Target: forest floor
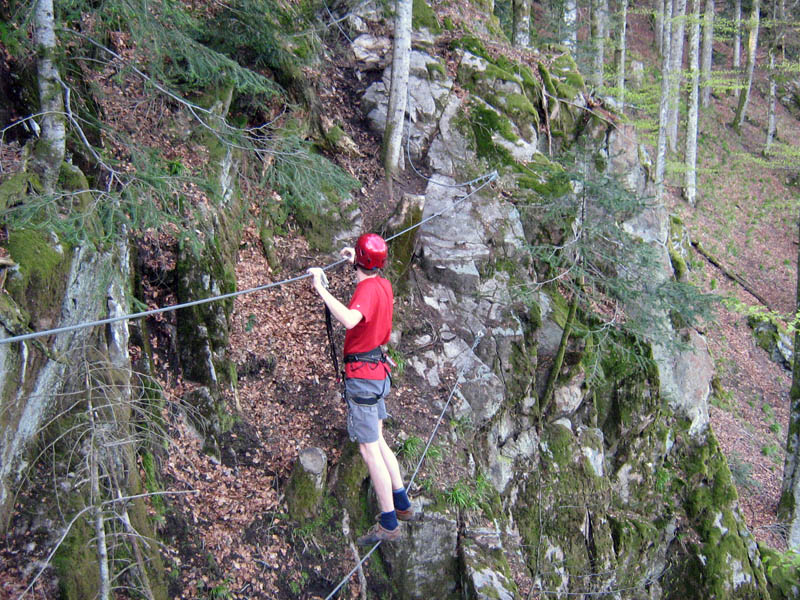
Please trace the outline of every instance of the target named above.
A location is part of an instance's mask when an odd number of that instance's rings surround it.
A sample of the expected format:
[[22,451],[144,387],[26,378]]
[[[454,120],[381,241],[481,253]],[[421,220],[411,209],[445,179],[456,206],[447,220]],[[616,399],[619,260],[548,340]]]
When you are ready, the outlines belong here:
[[[295,528],[286,516],[285,486],[299,450],[311,446],[322,447],[333,469],[346,445],[344,413],[329,357],[321,303],[307,281],[235,299],[229,350],[239,369],[239,387],[228,395],[230,409],[241,416],[222,440],[219,460],[202,453],[199,435],[179,411],[169,412],[175,450],[161,467],[169,490],[198,492],[170,500],[176,509],[163,518],[164,553],[173,569],[170,598],[323,598],[353,565],[352,551],[342,540],[340,553],[324,551],[346,537],[341,527]],[[701,118],[699,198],[694,209],[681,200],[678,187],[671,188],[668,209],[682,219],[690,235],[755,288],[774,310],[785,316],[794,313],[797,248],[797,189],[789,184],[786,171],[759,166],[750,158],[759,154],[766,127],[765,80],[756,81],[744,133],[739,136],[729,126],[735,106],[731,95],[717,95]],[[711,422],[737,483],[742,513],[756,538],[782,550],[784,544],[776,518],[786,436],[790,374],[758,347],[743,311],[721,302],[715,319],[703,328],[720,382],[710,407]],[[365,186],[355,193],[369,229],[384,221],[390,211],[376,150],[381,142],[367,131],[358,103],[367,82],[354,83],[344,63],[324,74],[325,106],[367,156],[343,159],[341,165]],[[239,290],[302,273],[309,266],[327,264],[336,258],[313,252],[296,229],[275,240],[280,269],[276,273],[264,256],[256,229],[246,226],[236,272]],[[423,397],[414,379],[400,377],[392,394],[390,410],[403,417],[387,431],[388,441],[398,447],[411,436],[426,438],[436,418],[436,398]],[[16,598],[44,555],[44,544],[25,536],[21,525],[1,549],[5,568],[0,578],[0,592]],[[689,260],[690,277],[702,290],[752,306],[761,304],[697,253]],[[652,32],[643,17],[633,16],[630,24],[631,56],[653,61]],[[779,136],[785,141],[800,139],[800,122],[778,105]],[[348,271],[331,275],[332,292],[341,299],[349,296],[353,284]],[[191,386],[179,378],[163,382],[175,404]],[[419,479],[434,475],[439,479],[450,478],[445,461],[423,466]],[[31,597],[54,598],[54,581],[47,573]],[[355,575],[340,597],[357,599],[362,593]],[[454,379],[450,377],[436,393],[444,400]],[[727,60],[728,47],[720,43],[716,58]],[[524,592],[529,582],[517,580]]]
[[[792,320],[795,308],[798,249],[798,202],[800,191],[792,179],[797,172],[780,166],[771,168],[762,159],[767,127],[768,83],[764,69],[757,69],[746,119],[740,135],[731,127],[738,101],[732,92],[712,93],[710,105],[700,113],[698,144],[698,198],[693,208],[681,198],[682,172],[668,175],[667,209],[682,220],[692,242],[698,242],[730,272],[740,276],[760,298],[755,297],[693,249],[688,261],[689,279],[705,292],[719,297],[715,319],[702,329],[716,368],[717,384],[709,405],[712,427],[727,458],[738,490],[741,512],[757,540],[785,550],[784,527],[776,518],[781,487],[789,413],[790,370],[770,359],[769,354],[758,346],[747,315],[755,309],[777,313],[784,325]],[[631,55],[652,65],[655,58],[652,28],[643,15],[633,15],[630,22]],[[776,106],[777,142],[793,143],[800,138],[800,121],[779,102]],[[714,65],[731,64],[732,44],[718,41],[714,49]],[[759,52],[756,64],[763,65],[767,60],[766,52]]]

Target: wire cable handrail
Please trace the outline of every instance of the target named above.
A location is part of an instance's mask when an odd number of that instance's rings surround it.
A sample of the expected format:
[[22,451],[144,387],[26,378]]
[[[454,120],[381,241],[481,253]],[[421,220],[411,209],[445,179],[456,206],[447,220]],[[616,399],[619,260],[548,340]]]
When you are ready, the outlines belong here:
[[[217,301],[224,300],[288,284],[310,277],[307,272],[293,277],[246,289],[187,302],[154,309],[56,328],[28,333],[0,339],[0,345],[51,335],[75,331],[80,329],[110,324],[122,321],[136,319]],[[470,193],[463,196],[450,206],[387,238],[387,242],[407,233],[444,214],[454,209],[465,200],[475,194],[497,177],[497,172],[493,171],[478,178],[460,185],[465,186],[483,180],[482,184]],[[324,272],[348,261],[344,258],[322,267]]]

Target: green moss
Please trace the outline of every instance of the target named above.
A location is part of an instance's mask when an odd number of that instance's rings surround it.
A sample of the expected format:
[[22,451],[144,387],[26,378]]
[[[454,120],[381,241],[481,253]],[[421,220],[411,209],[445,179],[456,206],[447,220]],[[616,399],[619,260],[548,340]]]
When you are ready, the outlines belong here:
[[[392,244],[390,277],[397,296],[403,296],[407,291],[407,285],[409,269],[412,260],[417,238],[418,231],[415,229],[406,233],[394,240]],[[398,229],[400,231],[410,228],[420,222],[422,217],[422,209],[418,206],[409,211],[406,217]]]
[[559,424],[550,424],[543,433],[543,441],[545,442],[554,462],[561,466],[566,466],[570,464],[574,457],[576,446],[574,436],[568,428]]
[[707,441],[704,445],[700,446],[689,456],[685,466],[687,482],[694,487],[688,499],[688,515],[695,518],[702,518],[709,511],[720,510],[716,507],[727,507],[739,499],[728,465],[713,433],[709,432]]
[[452,41],[450,47],[454,50],[459,48],[467,51],[477,56],[482,57],[487,60],[490,60],[488,52],[480,39],[472,35],[468,35],[461,38],[455,39]]
[[437,33],[441,30],[435,13],[425,0],[413,0],[412,15],[412,29],[428,28],[432,33]]
[[538,112],[529,99],[523,94],[512,93],[505,96],[504,108],[514,121],[516,123],[521,126],[528,125],[539,127],[539,116]]
[[365,464],[360,455],[358,444],[347,442],[342,452],[338,466],[338,476],[333,492],[342,506],[348,513],[352,521],[354,530],[365,529],[372,525],[372,519],[366,505],[366,496],[361,488],[369,475]]
[[570,100],[575,99],[578,94],[585,90],[585,82],[575,61],[569,53],[562,53],[554,59],[550,67],[550,71],[556,79],[556,86],[560,97]]
[[332,243],[334,234],[341,229],[342,218],[335,206],[331,205],[322,210],[310,204],[296,205],[293,210],[296,222],[300,225],[307,240],[312,248],[325,252],[333,251]]
[[10,232],[7,246],[10,256],[19,266],[18,273],[6,281],[6,288],[18,304],[27,308],[31,314],[40,319],[49,317],[54,319],[60,311],[60,305],[68,276],[70,255],[69,249],[62,246],[59,250],[51,245],[44,233],[32,230],[20,230]]
[[670,246],[669,255],[675,278],[679,281],[685,281],[687,273],[687,267],[686,262],[682,256]]
[[35,177],[34,173],[20,172],[11,176],[0,184],[0,210],[4,210],[8,208],[23,203],[27,195],[31,177]]
[[[733,511],[738,498],[729,468],[713,433],[708,431],[705,444],[684,448],[678,464],[684,469],[686,485],[684,507],[690,523],[700,541],[690,546],[690,554],[695,555],[700,561],[689,561],[686,566],[688,576],[694,577],[693,588],[704,597],[747,598],[766,598],[766,581],[761,565],[750,560],[746,530],[740,529],[739,521]],[[750,583],[737,587],[734,594],[730,578],[732,566],[737,563],[753,578]]]
[[545,90],[550,97],[548,101],[548,106],[550,130],[552,136],[568,137],[574,134],[581,109],[573,104],[576,95],[583,90],[583,86],[575,87],[574,83],[582,83],[582,79],[576,80],[580,75],[576,75],[564,67],[554,62],[550,69],[540,61],[538,68]]
[[471,122],[476,142],[478,156],[487,160],[491,165],[514,165],[515,161],[509,151],[494,142],[493,136],[496,132],[507,139],[516,139],[509,120],[495,111],[482,105],[473,105]]
[[800,553],[794,551],[780,552],[772,548],[759,544],[759,549],[764,566],[770,595],[773,600],[788,600],[800,596]]
[[544,200],[552,200],[563,197],[571,190],[571,184],[567,174],[562,166],[550,160],[543,154],[538,153],[533,156],[531,161],[525,164],[517,180],[518,187],[524,190],[532,190]]
[[566,324],[567,318],[569,311],[569,305],[566,299],[556,290],[552,288],[546,288],[545,292],[550,301],[552,311],[551,316],[558,326],[563,329]]
[[78,519],[73,525],[68,534],[54,555],[52,563],[58,576],[59,596],[62,600],[81,600],[95,597],[99,586],[99,571],[96,548],[92,542],[93,535],[89,527],[84,519]]
[[28,326],[31,320],[29,313],[17,304],[11,296],[7,294],[0,294],[0,321],[6,329],[14,335],[19,335],[29,330]]
[[295,469],[293,472],[286,490],[286,497],[290,517],[301,523],[311,520],[317,516],[317,511],[323,496],[324,488],[320,489],[316,488],[310,475],[301,469]]
[[[146,565],[151,589],[156,600],[165,600],[169,597],[167,591],[166,570],[157,544],[145,544],[140,542],[139,547]],[[145,498],[137,498],[132,500],[128,510],[132,526],[145,540],[156,538],[156,532],[153,521],[150,516],[149,509]],[[131,468],[128,480],[128,489],[132,496],[145,492],[136,470]],[[160,496],[151,496],[153,501]]]
[[447,79],[447,74],[445,66],[439,62],[430,62],[426,64],[426,68],[428,72],[428,76],[430,80],[435,81],[439,81]]
[[331,129],[327,131],[325,135],[326,141],[330,147],[335,147],[338,142],[344,137],[345,133],[339,125],[334,125]]
[[[148,493],[156,492],[163,489],[159,481],[155,459],[151,452],[146,451],[141,454],[141,464],[145,475],[144,486]],[[166,509],[163,497],[159,494],[155,494],[151,500],[152,504],[157,513],[163,515]]]

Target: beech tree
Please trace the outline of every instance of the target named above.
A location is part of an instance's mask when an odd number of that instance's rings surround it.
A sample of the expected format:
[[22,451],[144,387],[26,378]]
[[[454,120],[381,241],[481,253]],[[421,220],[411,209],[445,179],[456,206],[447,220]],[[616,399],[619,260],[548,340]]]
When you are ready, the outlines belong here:
[[751,13],[748,22],[749,35],[748,38],[748,49],[746,70],[735,116],[732,125],[737,132],[741,132],[741,128],[744,121],[749,100],[750,90],[751,90],[756,59],[760,17],[760,0],[753,0]]
[[40,137],[35,147],[32,167],[39,177],[45,192],[52,193],[56,185],[60,168],[65,154],[65,123],[61,81],[55,61],[56,43],[53,0],[38,0],[34,14],[34,39],[37,57],[37,79],[41,116]]
[[578,11],[577,0],[564,0],[563,11],[563,15],[564,35],[562,39],[562,43],[569,48],[574,53],[577,48],[577,29]]
[[[741,24],[742,9],[741,0],[735,0],[734,5],[734,31],[733,48],[732,67],[737,76],[741,68]],[[739,88],[737,87],[734,92],[736,98],[739,98]]]
[[624,113],[625,77],[626,47],[627,17],[628,0],[620,0],[620,6],[619,45],[617,57],[617,78],[616,85],[618,97],[620,105],[620,111]]
[[[671,36],[665,36],[663,41],[661,79],[661,92],[659,106],[659,120],[655,175],[656,199],[659,200],[663,197],[667,139],[667,126],[669,102],[670,78],[670,70],[671,66],[670,55]],[[664,19],[668,24],[672,19],[672,3],[668,0],[664,7]]]
[[798,326],[797,319],[800,314],[800,249],[797,258],[797,276],[794,350],[792,380],[790,392],[790,410],[785,462],[783,475],[781,495],[778,508],[778,517],[788,524],[787,543],[790,549],[800,550],[800,330]]
[[665,22],[664,16],[666,3],[671,0],[656,0],[656,7],[654,17],[654,29],[656,45],[660,56],[663,56],[664,24]]
[[601,88],[603,84],[604,66],[605,40],[608,30],[608,0],[592,0],[591,5],[591,38],[593,59],[592,66],[592,82],[597,89]]
[[513,44],[518,47],[528,47],[530,44],[531,14],[531,0],[513,0]]
[[402,139],[404,120],[406,109],[410,59],[410,39],[412,23],[412,0],[396,0],[395,7],[396,13],[394,33],[392,67],[389,100],[386,125],[384,136],[384,166],[387,178],[391,185],[391,177],[404,168],[402,149]]
[[677,147],[678,127],[680,96],[680,84],[683,72],[682,66],[685,26],[686,0],[674,0],[673,11],[671,20],[670,65],[670,78],[669,101],[667,135],[670,151],[675,151]]
[[700,85],[701,89],[700,97],[701,101],[701,106],[705,108],[709,105],[711,93],[710,79],[711,77],[713,48],[715,11],[715,0],[705,0],[705,4],[703,16],[703,30],[701,60]]
[[704,0],[693,0],[692,17],[690,24],[689,58],[690,80],[690,95],[685,144],[685,154],[686,170],[685,175],[684,198],[693,207],[696,202],[696,175],[699,93],[699,61],[700,39],[700,3]]
[[785,0],[774,0],[773,4],[771,33],[768,53],[769,59],[769,83],[768,106],[768,119],[764,153],[769,155],[774,140],[776,128],[776,109],[778,73],[776,67],[777,54],[782,51],[785,28],[786,14]]

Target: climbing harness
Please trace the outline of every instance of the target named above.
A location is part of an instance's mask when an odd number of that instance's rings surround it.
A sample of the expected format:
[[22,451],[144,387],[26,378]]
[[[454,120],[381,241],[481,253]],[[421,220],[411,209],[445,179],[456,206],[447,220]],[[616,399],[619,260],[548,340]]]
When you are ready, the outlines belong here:
[[[462,377],[469,363],[465,361],[460,370],[446,402],[440,413],[434,428],[429,437],[426,445],[411,477],[405,489],[411,489],[415,478],[418,473],[446,412],[461,382]],[[334,590],[333,589],[324,600],[330,600],[334,595],[364,563],[369,557],[380,545],[383,541],[378,541],[360,560],[356,565],[339,583]],[[474,351],[483,336],[482,332],[477,334],[469,352],[474,352]]]
[[364,362],[374,364],[388,363],[389,359],[380,346],[369,351],[361,353],[353,353],[345,355],[344,360],[345,363]]

